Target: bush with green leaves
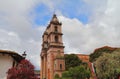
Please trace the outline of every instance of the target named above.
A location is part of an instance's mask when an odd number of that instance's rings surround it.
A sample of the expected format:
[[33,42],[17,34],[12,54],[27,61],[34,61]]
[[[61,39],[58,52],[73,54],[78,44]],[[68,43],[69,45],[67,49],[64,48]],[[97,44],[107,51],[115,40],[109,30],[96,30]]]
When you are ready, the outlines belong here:
[[118,78],[120,75],[120,49],[117,49],[117,50],[111,53],[105,53],[96,60],[95,64],[97,75],[98,78],[101,79],[118,79]]
[[87,79],[85,78],[89,79],[90,77],[90,70],[85,68],[85,67],[81,65],[82,66],[79,66],[71,68],[67,71],[63,72],[62,77],[62,79]]

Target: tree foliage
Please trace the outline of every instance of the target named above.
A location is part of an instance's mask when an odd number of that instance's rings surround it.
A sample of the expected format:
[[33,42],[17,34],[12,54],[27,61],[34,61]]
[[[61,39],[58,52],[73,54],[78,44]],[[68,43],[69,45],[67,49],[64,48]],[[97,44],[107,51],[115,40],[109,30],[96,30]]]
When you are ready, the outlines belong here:
[[67,71],[63,72],[62,77],[62,79],[84,79],[88,78],[89,79],[90,77],[90,70],[85,68],[85,67],[81,65],[82,66],[76,66],[78,67],[71,68]]
[[7,79],[37,79],[34,73],[34,66],[27,60],[22,60],[18,65],[17,67],[13,67],[8,70],[8,74]]
[[55,74],[54,79],[61,79],[59,75],[57,74]]
[[109,53],[110,53],[116,50],[118,48],[107,47],[109,46],[106,46],[99,48],[95,50],[91,55],[90,53],[90,61],[93,62],[96,60],[98,59],[96,58],[99,58],[104,52]]
[[72,54],[66,54],[65,57],[65,66],[66,70],[67,70],[72,67],[81,66],[79,65],[83,62],[76,56],[78,55]]
[[62,75],[62,79],[84,79],[88,78],[89,79],[90,77],[90,71],[88,67],[88,64],[87,63],[83,63],[78,57],[77,55],[73,54],[68,54],[66,55],[65,56],[65,61],[66,71],[64,71]]
[[95,64],[97,75],[98,78],[101,79],[118,79],[118,76],[120,76],[120,49],[118,50],[117,50],[111,53],[105,53],[96,60]]

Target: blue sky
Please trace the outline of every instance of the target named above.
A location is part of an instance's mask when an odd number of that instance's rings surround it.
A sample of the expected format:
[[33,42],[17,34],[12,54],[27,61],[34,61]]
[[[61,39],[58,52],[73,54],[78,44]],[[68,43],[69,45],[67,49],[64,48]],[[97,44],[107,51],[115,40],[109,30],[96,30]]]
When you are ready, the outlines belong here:
[[87,4],[82,0],[77,0],[73,1],[65,0],[66,1],[62,1],[58,3],[54,3],[53,7],[54,6],[53,10],[52,8],[51,10],[50,7],[43,3],[37,4],[33,9],[31,14],[30,15],[30,16],[35,15],[36,17],[34,19],[34,23],[37,25],[46,25],[51,18],[54,13],[59,14],[57,15],[61,15],[57,12],[55,12],[59,10],[59,12],[63,13],[61,14],[67,17],[73,19],[71,18],[76,18],[82,22],[83,24],[87,24],[89,21],[89,17],[91,13],[87,11],[83,10],[84,9],[88,7],[83,7]]
[[33,7],[33,13],[32,11],[31,16],[34,15],[35,15],[34,19],[34,23],[37,25],[46,25],[48,21],[51,17],[51,13],[52,14],[49,9],[48,7],[41,3],[42,4],[37,5],[34,9]]

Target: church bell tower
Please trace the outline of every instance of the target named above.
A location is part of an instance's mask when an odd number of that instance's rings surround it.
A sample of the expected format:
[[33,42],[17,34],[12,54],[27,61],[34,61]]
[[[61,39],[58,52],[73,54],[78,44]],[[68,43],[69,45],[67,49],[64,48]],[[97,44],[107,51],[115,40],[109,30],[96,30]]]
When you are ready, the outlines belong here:
[[62,76],[62,72],[65,70],[65,66],[64,53],[64,47],[62,39],[62,25],[59,21],[56,15],[54,14],[51,20],[44,33],[42,37],[43,41],[42,45],[41,56],[40,54],[41,58],[41,79],[54,79],[54,77],[57,73],[60,77]]

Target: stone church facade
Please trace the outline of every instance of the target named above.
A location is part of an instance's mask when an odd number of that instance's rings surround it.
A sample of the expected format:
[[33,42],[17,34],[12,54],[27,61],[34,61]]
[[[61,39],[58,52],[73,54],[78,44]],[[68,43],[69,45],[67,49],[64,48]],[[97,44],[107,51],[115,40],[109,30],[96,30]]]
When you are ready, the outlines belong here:
[[65,71],[65,67],[64,52],[64,47],[62,39],[62,25],[59,21],[56,15],[54,14],[51,20],[44,33],[42,37],[42,42],[43,40],[41,53],[40,57],[41,55],[41,79],[53,79],[56,74],[59,74],[57,75],[62,76],[62,72]]

